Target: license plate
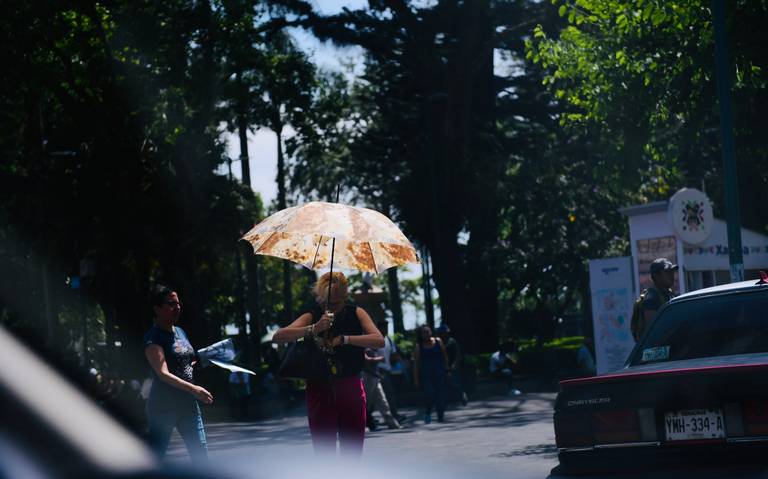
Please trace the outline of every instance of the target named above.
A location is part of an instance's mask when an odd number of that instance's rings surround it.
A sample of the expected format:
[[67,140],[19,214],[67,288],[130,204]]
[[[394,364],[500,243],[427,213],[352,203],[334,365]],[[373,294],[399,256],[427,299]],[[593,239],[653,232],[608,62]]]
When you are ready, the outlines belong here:
[[667,441],[698,440],[725,438],[725,433],[723,415],[721,409],[694,409],[690,410],[674,411],[665,413],[664,421],[666,432]]

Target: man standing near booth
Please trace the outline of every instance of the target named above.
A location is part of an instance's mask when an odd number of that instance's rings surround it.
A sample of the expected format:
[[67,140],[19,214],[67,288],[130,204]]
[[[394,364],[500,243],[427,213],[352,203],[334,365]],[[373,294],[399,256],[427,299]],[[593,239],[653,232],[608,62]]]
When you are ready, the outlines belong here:
[[635,303],[631,320],[631,329],[632,335],[636,342],[640,339],[651,324],[655,318],[658,311],[664,304],[674,297],[672,289],[675,282],[675,273],[678,269],[678,265],[676,265],[666,258],[657,258],[650,264],[650,272],[653,283],[653,286],[643,291]]

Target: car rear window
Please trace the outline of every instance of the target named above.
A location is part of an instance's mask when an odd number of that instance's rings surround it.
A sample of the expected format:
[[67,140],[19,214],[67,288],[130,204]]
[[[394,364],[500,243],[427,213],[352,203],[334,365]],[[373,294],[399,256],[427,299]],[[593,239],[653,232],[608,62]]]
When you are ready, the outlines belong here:
[[768,294],[749,293],[711,297],[671,304],[661,312],[654,322],[648,334],[633,358],[632,364],[637,364],[749,353],[768,352]]

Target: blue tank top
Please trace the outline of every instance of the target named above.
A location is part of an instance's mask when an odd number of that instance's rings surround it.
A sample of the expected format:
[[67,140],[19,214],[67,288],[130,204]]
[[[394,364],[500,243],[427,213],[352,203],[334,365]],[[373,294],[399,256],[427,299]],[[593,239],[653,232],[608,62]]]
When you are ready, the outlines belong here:
[[423,344],[419,346],[422,374],[442,374],[446,368],[442,351],[440,344],[436,341],[434,345],[430,347],[424,346]]
[[[160,346],[163,350],[169,372],[188,382],[194,383],[193,368],[192,363],[196,357],[196,353],[182,328],[174,326],[172,333],[153,326],[145,335],[143,339],[144,348],[154,344]],[[150,366],[150,375],[153,380],[148,402],[153,409],[177,409],[179,402],[190,403],[194,402],[194,397],[187,392],[176,388],[159,380]]]

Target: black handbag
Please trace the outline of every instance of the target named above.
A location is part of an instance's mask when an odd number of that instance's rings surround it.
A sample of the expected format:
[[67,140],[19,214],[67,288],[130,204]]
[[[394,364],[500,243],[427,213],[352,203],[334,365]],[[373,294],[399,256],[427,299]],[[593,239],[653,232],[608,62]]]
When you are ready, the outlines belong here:
[[328,359],[324,353],[318,347],[313,338],[309,337],[299,339],[291,344],[288,349],[278,372],[279,377],[290,379],[301,379],[317,381],[329,381],[331,376]]

